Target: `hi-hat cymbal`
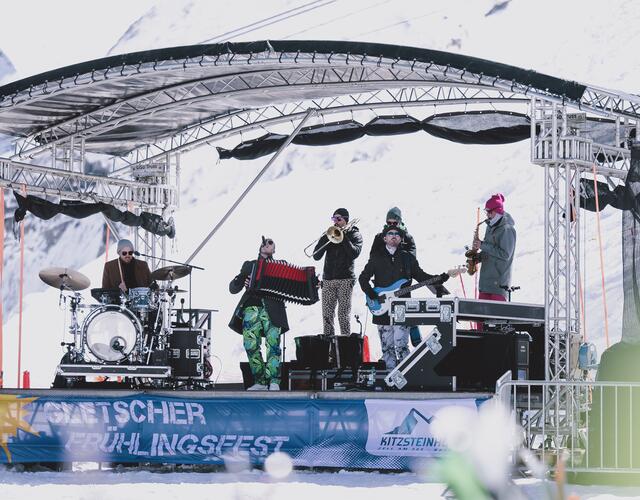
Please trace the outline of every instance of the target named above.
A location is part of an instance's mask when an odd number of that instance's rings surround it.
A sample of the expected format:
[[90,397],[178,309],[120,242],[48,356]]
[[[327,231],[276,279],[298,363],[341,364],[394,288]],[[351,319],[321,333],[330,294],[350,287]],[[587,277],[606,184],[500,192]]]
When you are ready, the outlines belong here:
[[154,280],[159,281],[176,280],[189,275],[191,271],[191,267],[185,266],[175,265],[177,266],[169,266],[157,269],[151,273],[151,279]]
[[39,276],[42,281],[51,286],[57,288],[62,288],[75,291],[79,291],[88,288],[90,285],[90,279],[81,273],[67,268],[57,267],[45,268],[39,272]]

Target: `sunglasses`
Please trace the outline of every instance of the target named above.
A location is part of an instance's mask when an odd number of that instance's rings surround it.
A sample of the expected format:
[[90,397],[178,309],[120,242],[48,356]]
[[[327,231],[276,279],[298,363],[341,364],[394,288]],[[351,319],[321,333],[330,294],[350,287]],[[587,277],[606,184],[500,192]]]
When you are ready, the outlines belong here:
[[400,234],[398,232],[394,231],[388,231],[386,234],[386,236],[400,236]]
[[127,255],[131,256],[135,253],[132,251],[125,251],[121,252],[122,257],[123,256],[127,256]]
[[331,219],[334,221],[338,221],[337,222],[344,220],[345,219],[341,216],[337,215],[334,216],[333,215]]
[[387,222],[386,220],[387,225],[393,226],[397,226],[399,222],[395,220],[390,221],[389,219]]
[[264,245],[262,246],[273,245],[274,243],[274,241],[272,239],[268,239],[264,241]]

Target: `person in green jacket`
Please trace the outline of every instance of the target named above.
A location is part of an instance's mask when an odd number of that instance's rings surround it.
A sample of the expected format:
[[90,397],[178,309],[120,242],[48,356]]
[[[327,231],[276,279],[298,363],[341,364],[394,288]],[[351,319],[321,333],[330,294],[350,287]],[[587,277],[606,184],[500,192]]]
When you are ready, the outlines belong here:
[[486,300],[506,301],[507,293],[506,288],[511,287],[511,275],[516,243],[516,233],[513,218],[504,209],[504,196],[500,194],[493,194],[485,204],[485,210],[487,217],[487,225],[484,240],[476,238],[473,243],[473,249],[480,250],[481,266],[478,286],[479,292],[478,298]]

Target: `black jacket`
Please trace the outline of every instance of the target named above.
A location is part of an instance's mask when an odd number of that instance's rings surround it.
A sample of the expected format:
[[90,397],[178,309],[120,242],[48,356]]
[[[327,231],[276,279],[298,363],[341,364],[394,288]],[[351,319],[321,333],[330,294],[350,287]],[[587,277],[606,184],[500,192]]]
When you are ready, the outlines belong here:
[[[403,278],[410,280],[405,286],[410,285],[412,278],[419,282],[433,278],[436,276],[427,273],[421,269],[417,260],[412,254],[399,248],[394,255],[389,254],[385,246],[382,251],[377,252],[371,256],[365,267],[358,278],[362,290],[368,297],[373,299],[376,295],[370,283],[372,276],[375,287],[385,287],[390,285]],[[388,314],[387,315],[373,316],[373,323],[379,325],[390,325],[390,320]],[[408,293],[406,297],[411,296]]]
[[326,245],[323,249],[314,254],[314,260],[320,260],[326,254],[323,271],[323,279],[327,280],[355,278],[354,269],[354,261],[359,255],[361,251],[363,242],[362,237],[357,227],[355,226],[346,232],[342,242],[337,244],[329,243],[326,235],[322,236],[314,249],[314,252],[323,245]]
[[[273,325],[281,328],[281,333],[285,333],[289,328],[286,312],[286,307],[283,301],[267,297],[263,297],[260,293],[245,291],[240,300],[229,323],[229,327],[236,332],[242,334],[243,310],[251,304],[244,305],[248,302],[262,301]],[[250,276],[256,260],[244,262],[239,274],[229,283],[229,290],[233,295],[244,289],[246,279]]]
[[[405,234],[399,248],[408,252],[415,257],[416,255],[416,247],[414,237],[408,233]],[[382,233],[378,233],[375,237],[370,250],[370,256],[379,251],[385,250],[385,244]]]

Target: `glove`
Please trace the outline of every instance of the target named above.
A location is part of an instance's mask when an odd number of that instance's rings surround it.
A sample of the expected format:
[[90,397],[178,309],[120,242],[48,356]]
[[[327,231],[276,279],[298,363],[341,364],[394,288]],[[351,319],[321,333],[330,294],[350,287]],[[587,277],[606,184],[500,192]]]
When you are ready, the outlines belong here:
[[450,277],[448,273],[443,273],[439,276],[442,284],[449,280]]

